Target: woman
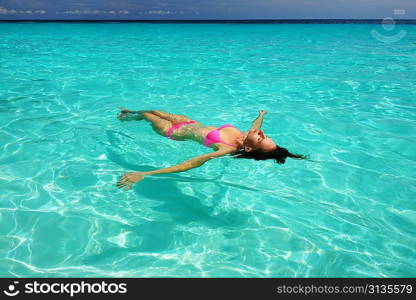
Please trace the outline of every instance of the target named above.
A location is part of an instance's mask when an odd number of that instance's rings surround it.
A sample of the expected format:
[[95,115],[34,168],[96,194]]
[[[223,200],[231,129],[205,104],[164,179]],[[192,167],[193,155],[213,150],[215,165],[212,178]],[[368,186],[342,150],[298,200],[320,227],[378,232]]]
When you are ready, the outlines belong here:
[[182,115],[176,115],[154,110],[146,110],[134,111],[119,107],[121,111],[117,118],[122,121],[137,120],[145,120],[149,121],[156,132],[171,139],[180,141],[189,140],[193,140],[215,150],[213,152],[192,158],[172,167],[145,172],[131,172],[123,174],[117,184],[118,188],[126,186],[125,190],[129,190],[133,184],[143,180],[144,176],[159,174],[181,172],[200,166],[212,158],[217,158],[229,154],[237,158],[251,158],[256,160],[275,159],[277,163],[283,164],[287,157],[298,159],[305,159],[305,156],[291,153],[286,149],[278,146],[272,139],[266,136],[262,130],[260,130],[264,116],[267,112],[263,110],[259,111],[259,115],[252,124],[251,128],[247,132],[243,132],[231,125],[224,125],[218,128],[211,126],[204,126],[200,123]]

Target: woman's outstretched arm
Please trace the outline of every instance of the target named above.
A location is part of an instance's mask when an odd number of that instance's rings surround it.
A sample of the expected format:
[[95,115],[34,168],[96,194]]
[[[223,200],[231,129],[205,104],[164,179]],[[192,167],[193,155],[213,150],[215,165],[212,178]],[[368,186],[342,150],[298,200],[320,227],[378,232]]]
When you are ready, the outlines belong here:
[[218,151],[203,155],[192,158],[187,160],[180,164],[171,167],[145,172],[129,172],[122,175],[120,179],[117,183],[117,188],[127,187],[123,190],[129,190],[133,184],[143,180],[145,176],[152,175],[160,174],[173,173],[183,172],[193,168],[196,168],[202,165],[210,159],[220,157],[230,153],[230,150],[218,150]]
[[260,110],[259,113],[259,115],[252,124],[250,130],[256,129],[260,129],[261,128],[264,116],[264,115],[268,112],[264,110]]

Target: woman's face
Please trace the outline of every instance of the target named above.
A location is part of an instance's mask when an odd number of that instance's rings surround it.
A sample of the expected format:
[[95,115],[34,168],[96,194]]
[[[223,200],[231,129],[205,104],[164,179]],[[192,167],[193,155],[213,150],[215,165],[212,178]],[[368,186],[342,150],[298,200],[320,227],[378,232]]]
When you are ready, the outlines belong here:
[[247,136],[243,144],[245,152],[257,151],[266,152],[270,152],[276,149],[276,145],[272,139],[266,136],[262,130],[257,129],[253,129],[249,131]]

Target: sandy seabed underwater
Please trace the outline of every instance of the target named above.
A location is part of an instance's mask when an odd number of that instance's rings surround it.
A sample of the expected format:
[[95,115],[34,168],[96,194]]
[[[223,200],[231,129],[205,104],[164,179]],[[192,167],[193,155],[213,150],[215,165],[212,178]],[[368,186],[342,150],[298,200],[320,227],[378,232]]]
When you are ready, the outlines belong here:
[[[414,173],[416,165],[415,126],[416,31],[414,25],[399,25],[389,33],[377,24],[128,24],[2,23],[0,30],[0,275],[4,277],[383,277],[413,277],[416,273],[416,184]],[[116,117],[118,105],[133,109],[154,109],[186,115],[206,125],[219,126],[228,123],[247,131],[260,109],[268,110],[262,129],[278,143],[295,153],[307,154],[317,162],[289,160],[282,166],[271,161],[237,160],[227,157],[210,161],[200,168],[181,173],[147,177],[127,193],[114,187],[118,177],[125,171],[144,171],[170,166],[212,150],[195,143],[173,141],[155,134],[147,122],[119,122]],[[391,43],[377,39],[373,32],[389,37],[406,31],[405,37]]]

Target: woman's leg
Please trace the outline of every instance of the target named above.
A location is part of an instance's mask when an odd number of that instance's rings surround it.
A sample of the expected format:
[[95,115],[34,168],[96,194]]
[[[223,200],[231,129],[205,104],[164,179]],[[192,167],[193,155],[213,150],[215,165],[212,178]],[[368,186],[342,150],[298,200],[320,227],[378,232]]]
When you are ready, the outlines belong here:
[[184,122],[193,121],[190,118],[183,115],[170,114],[165,112],[154,110],[129,110],[120,106],[119,108],[121,111],[118,116],[121,121],[140,120],[146,119],[151,122],[154,130],[161,135],[165,136],[167,131],[174,125]]
[[186,116],[182,115],[166,113],[166,112],[155,110],[129,110],[125,108],[121,107],[118,108],[122,111],[118,114],[118,118],[122,121],[138,120],[142,120],[143,118],[142,113],[147,112],[151,113],[157,116],[170,122],[174,125],[179,123],[192,121],[192,119]]
[[144,115],[143,117],[142,113],[147,112],[152,112],[149,110],[137,110],[139,111],[129,110],[127,109],[119,106],[120,112],[117,117],[119,120],[124,121],[138,120],[142,120],[144,119]]
[[171,128],[173,124],[170,122],[166,120],[161,118],[154,114],[148,111],[146,111],[139,114],[148,121],[152,123],[152,127],[154,131],[155,131],[159,134],[166,137],[166,132]]
[[192,121],[192,119],[186,116],[182,115],[172,114],[160,111],[154,110],[150,111],[150,112],[159,117],[171,122],[174,125],[181,123],[186,122]]

